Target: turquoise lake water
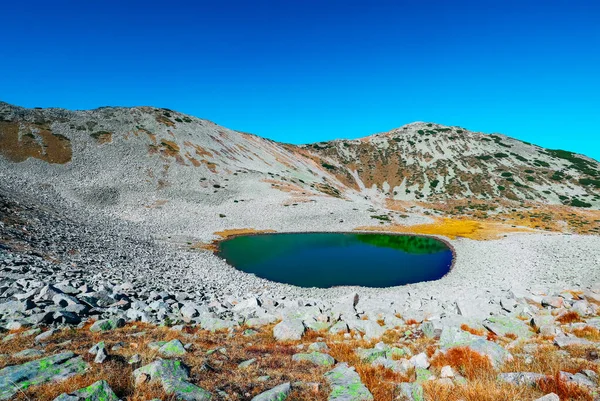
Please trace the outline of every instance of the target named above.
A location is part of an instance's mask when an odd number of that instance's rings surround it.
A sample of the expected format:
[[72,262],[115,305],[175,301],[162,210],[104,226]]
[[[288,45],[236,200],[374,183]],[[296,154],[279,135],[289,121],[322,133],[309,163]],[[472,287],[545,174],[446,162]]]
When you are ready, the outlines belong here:
[[369,234],[355,233],[283,233],[240,236],[220,242],[217,254],[231,265],[240,270],[273,281],[304,287],[313,287],[326,288],[337,286],[354,285],[368,287],[389,287],[424,281],[436,280],[444,276],[452,266],[453,254],[450,248],[443,242],[432,238],[404,235]]

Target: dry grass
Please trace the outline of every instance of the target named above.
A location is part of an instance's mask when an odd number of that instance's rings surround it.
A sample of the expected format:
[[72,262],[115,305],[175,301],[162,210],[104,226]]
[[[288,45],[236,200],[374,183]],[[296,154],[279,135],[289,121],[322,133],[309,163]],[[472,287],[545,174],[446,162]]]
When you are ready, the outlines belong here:
[[484,336],[486,334],[486,330],[482,329],[476,329],[471,327],[466,324],[462,324],[460,328],[461,328],[461,330],[468,332],[474,335],[480,336]]
[[527,400],[532,400],[543,395],[527,387],[519,387],[500,383],[495,380],[476,380],[470,382],[466,385],[447,386],[434,381],[423,383],[425,399],[435,401],[504,401]]
[[470,380],[489,380],[495,377],[496,375],[490,359],[486,356],[474,351],[468,347],[457,347],[449,349],[446,353],[437,355],[431,362],[432,366],[439,368],[448,365],[452,367],[462,375]]
[[577,313],[573,311],[568,311],[558,316],[556,320],[562,324],[567,324],[571,323],[580,322],[581,318],[578,313]]
[[[246,327],[239,327],[232,337],[225,331],[214,333],[187,326],[183,331],[139,323],[106,333],[90,333],[88,324],[82,329],[64,329],[51,336],[44,348],[47,355],[68,350],[83,356],[90,364],[90,369],[85,375],[73,377],[61,382],[32,387],[14,398],[20,401],[31,400],[51,400],[62,393],[69,393],[100,380],[106,380],[118,396],[125,401],[140,401],[155,398],[172,401],[157,384],[148,383],[135,388],[132,372],[137,366],[130,366],[127,362],[132,355],[139,354],[144,365],[155,360],[160,355],[148,347],[149,342],[176,339],[191,345],[187,353],[180,359],[191,368],[191,382],[212,392],[225,391],[232,401],[248,400],[260,393],[284,382],[317,383],[311,387],[294,389],[289,400],[325,401],[328,397],[329,387],[323,375],[332,367],[318,367],[306,362],[294,363],[291,356],[298,352],[306,352],[307,346],[316,341],[325,341],[330,348],[330,354],[339,362],[346,362],[355,369],[376,400],[395,400],[397,383],[415,381],[414,371],[403,374],[362,362],[354,352],[359,348],[372,348],[377,340],[344,339],[343,334],[331,335],[325,332],[308,331],[300,342],[276,342],[272,335],[273,324],[258,330],[258,334],[248,337],[240,334]],[[388,344],[408,348],[414,354],[425,352],[432,360],[431,372],[438,375],[442,366],[449,365],[468,380],[466,384],[462,384],[449,388],[434,382],[424,383],[426,399],[456,401],[534,399],[544,394],[538,389],[514,386],[498,382],[495,375],[499,372],[531,371],[548,375],[553,379],[559,371],[575,373],[585,369],[599,370],[593,347],[568,347],[568,353],[558,350],[551,341],[538,336],[528,342],[538,344],[530,362],[526,360],[522,344],[511,350],[516,359],[494,371],[489,359],[465,347],[451,349],[444,354],[438,353],[436,341],[425,337],[418,331],[407,338],[404,334],[409,325],[396,330],[388,330],[382,339]],[[542,382],[543,390],[551,390],[577,400],[587,400],[586,395],[555,379]],[[0,343],[0,353],[11,353],[36,346],[33,335]],[[94,364],[87,350],[100,341],[105,341],[110,358],[102,365]],[[237,367],[239,363],[252,358],[257,360],[245,370]],[[1,362],[1,366],[25,362],[10,358]],[[271,376],[267,382],[257,381],[258,376]],[[582,330],[585,335],[596,335],[596,331]],[[113,352],[112,347],[120,343],[121,348]],[[224,352],[207,352],[225,348]],[[140,337],[131,334],[144,332]],[[298,349],[301,343],[304,351]],[[497,341],[507,341],[504,337]]]
[[538,386],[541,391],[545,393],[554,393],[558,395],[561,400],[586,401],[593,401],[593,397],[585,388],[573,383],[569,383],[562,379],[557,372],[554,376],[550,376],[544,379],[538,381]]
[[573,334],[577,336],[577,337],[584,338],[591,341],[600,342],[600,330],[594,327],[590,326],[586,326],[582,328],[577,328],[572,331]]

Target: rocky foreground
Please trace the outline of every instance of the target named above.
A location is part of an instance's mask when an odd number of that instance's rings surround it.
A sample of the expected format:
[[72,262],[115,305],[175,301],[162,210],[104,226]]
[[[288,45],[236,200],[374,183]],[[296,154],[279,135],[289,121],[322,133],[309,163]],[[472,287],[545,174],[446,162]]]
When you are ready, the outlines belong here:
[[0,305],[1,322],[6,331],[0,342],[0,399],[73,400],[143,400],[147,399],[180,400],[402,400],[599,400],[600,346],[600,285],[586,289],[573,288],[559,293],[523,292],[498,300],[494,312],[474,311],[467,305],[457,305],[458,313],[424,317],[418,313],[399,315],[390,305],[363,305],[358,294],[349,294],[327,309],[313,301],[265,297],[227,300],[200,306],[183,293],[150,292],[140,296],[134,285],[103,283],[92,286],[75,277],[52,283],[28,279],[31,269],[44,264],[34,257],[3,252],[1,261],[3,301]]

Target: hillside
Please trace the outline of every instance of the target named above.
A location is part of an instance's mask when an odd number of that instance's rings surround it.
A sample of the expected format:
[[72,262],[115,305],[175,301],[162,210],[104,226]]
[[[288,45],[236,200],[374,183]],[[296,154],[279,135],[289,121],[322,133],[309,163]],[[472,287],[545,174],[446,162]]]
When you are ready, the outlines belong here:
[[[156,193],[182,197],[207,196],[228,186],[228,181],[248,181],[238,176],[251,174],[251,181],[261,181],[284,191],[317,193],[340,197],[358,193],[375,194],[395,200],[435,203],[450,200],[465,200],[530,202],[592,208],[600,208],[600,164],[595,160],[566,151],[547,149],[501,135],[488,135],[460,128],[428,123],[413,123],[391,131],[355,140],[339,140],[300,146],[287,145],[221,127],[211,122],[168,110],[148,107],[120,108],[107,107],[89,111],[79,111],[27,109],[0,103],[0,154],[8,161],[23,164],[37,177],[61,175],[61,179],[54,182],[75,198],[104,205],[114,203],[125,189],[114,187],[116,182],[126,181],[129,190],[150,199]],[[29,159],[38,159],[48,163],[41,163]]]

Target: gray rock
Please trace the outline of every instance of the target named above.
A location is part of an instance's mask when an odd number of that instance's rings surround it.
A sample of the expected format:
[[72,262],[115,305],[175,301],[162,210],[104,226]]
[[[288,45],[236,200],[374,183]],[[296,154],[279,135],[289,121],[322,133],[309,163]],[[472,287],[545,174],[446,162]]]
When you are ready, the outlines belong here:
[[296,341],[301,339],[304,333],[305,329],[304,325],[302,321],[298,319],[291,320],[284,320],[276,325],[273,329],[273,334],[276,340],[281,341]]
[[160,354],[166,357],[171,357],[182,356],[186,354],[186,351],[182,343],[178,339],[174,339],[162,345],[158,350]]
[[317,342],[310,344],[308,348],[309,351],[328,352],[330,350],[326,343],[324,342]]
[[498,374],[497,379],[500,381],[519,386],[526,385],[524,386],[536,387],[539,380],[543,379],[547,377],[546,375],[537,373],[529,372],[514,372],[512,373],[502,373]]
[[96,321],[90,328],[90,331],[95,332],[108,331],[113,330],[117,328],[123,327],[125,324],[125,320],[121,318],[110,318],[112,319],[100,320]]
[[76,391],[76,392],[69,394],[63,394],[53,400],[56,401],[119,401],[119,400],[106,381],[102,380],[96,382],[89,386]]
[[552,393],[545,395],[533,401],[560,401],[560,399],[558,395],[554,393]]
[[560,348],[563,348],[575,345],[590,345],[594,344],[590,341],[582,338],[575,337],[561,336],[557,336],[554,340],[554,344]]
[[429,368],[430,364],[429,359],[425,353],[421,353],[419,354],[414,356],[408,361],[416,368],[420,368],[425,369]]
[[247,368],[256,362],[256,360],[257,359],[253,358],[242,362],[238,364],[238,368],[240,369],[244,369]]
[[0,400],[8,400],[19,391],[24,390],[33,385],[37,385],[53,381],[63,380],[74,375],[83,373],[89,367],[80,357],[76,357],[72,352],[66,352],[60,354],[54,355],[20,365],[9,366],[0,370]]
[[361,381],[360,376],[355,372],[354,368],[349,367],[346,363],[339,363],[334,369],[326,373],[325,377],[331,388],[331,392],[328,398],[328,401],[373,401],[373,396],[367,388]]
[[291,390],[291,386],[290,383],[285,383],[275,387],[256,396],[252,398],[252,401],[281,401],[286,400]]
[[402,400],[413,401],[424,401],[424,393],[423,388],[421,384],[415,383],[401,383],[397,386]]
[[13,357],[20,359],[39,357],[43,355],[44,351],[43,350],[33,349],[26,349],[21,351],[14,354],[13,353]]
[[292,360],[296,362],[304,361],[308,361],[316,365],[321,366],[333,366],[335,363],[335,359],[329,355],[315,351],[311,353],[302,353],[293,355]]
[[144,376],[148,377],[150,382],[155,381],[161,384],[164,390],[168,394],[173,394],[178,400],[189,401],[209,401],[212,397],[209,392],[189,382],[189,368],[179,361],[173,360],[157,360],[149,364],[135,370],[133,374],[137,384]]
[[531,331],[529,326],[520,320],[512,317],[499,315],[497,316],[491,316],[483,322],[484,327],[499,336],[504,336],[508,334],[513,334],[523,338],[529,338],[535,334]]

